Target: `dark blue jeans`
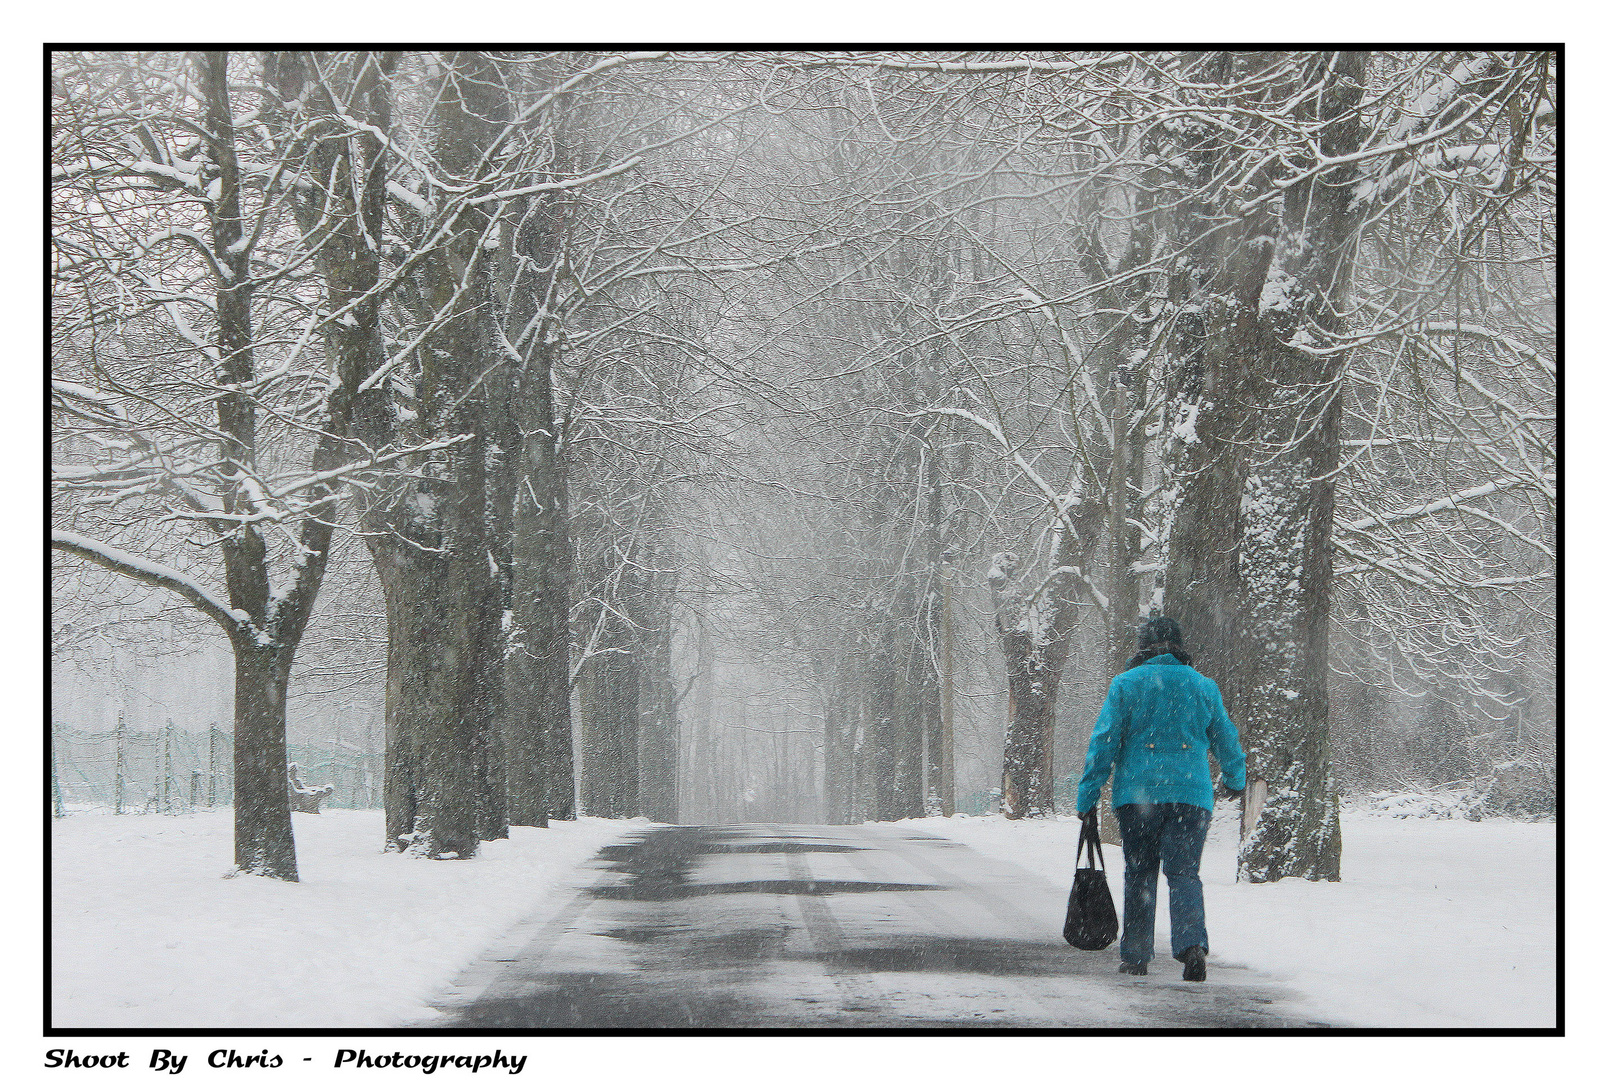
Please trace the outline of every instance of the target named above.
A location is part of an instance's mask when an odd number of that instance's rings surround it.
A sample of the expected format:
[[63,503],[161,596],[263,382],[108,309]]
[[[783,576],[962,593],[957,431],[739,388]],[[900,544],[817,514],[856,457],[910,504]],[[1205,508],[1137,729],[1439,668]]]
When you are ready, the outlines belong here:
[[1120,829],[1125,866],[1124,901],[1120,955],[1123,962],[1143,963],[1154,957],[1154,928],[1158,869],[1164,870],[1168,881],[1172,952],[1175,959],[1194,945],[1209,950],[1199,865],[1212,814],[1211,810],[1184,803],[1130,804],[1115,807]]

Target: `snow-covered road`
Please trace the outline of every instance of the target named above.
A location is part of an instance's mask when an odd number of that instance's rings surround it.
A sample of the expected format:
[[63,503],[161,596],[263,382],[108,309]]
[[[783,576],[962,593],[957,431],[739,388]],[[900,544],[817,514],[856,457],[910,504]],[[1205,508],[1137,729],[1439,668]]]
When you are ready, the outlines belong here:
[[458,1027],[595,1027],[1012,1026],[1255,1027],[1312,1025],[1279,1008],[1290,992],[1245,968],[1213,963],[1206,984],[1185,984],[1164,946],[1146,978],[1118,975],[1116,950],[1082,953],[1063,944],[1059,931],[1066,895],[1043,879],[956,842],[898,826],[723,825],[649,829],[599,853],[589,872],[465,971],[438,1002],[439,1024]]

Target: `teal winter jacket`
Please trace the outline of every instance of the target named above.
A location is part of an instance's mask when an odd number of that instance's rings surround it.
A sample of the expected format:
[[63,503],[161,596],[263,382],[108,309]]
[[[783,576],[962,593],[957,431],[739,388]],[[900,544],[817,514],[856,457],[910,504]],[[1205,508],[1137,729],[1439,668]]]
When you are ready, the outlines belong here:
[[1092,734],[1076,802],[1079,814],[1094,808],[1110,771],[1115,765],[1112,804],[1181,802],[1209,809],[1213,808],[1213,786],[1207,754],[1209,748],[1218,761],[1225,785],[1235,790],[1245,787],[1245,755],[1216,683],[1170,654],[1161,654],[1115,677]]

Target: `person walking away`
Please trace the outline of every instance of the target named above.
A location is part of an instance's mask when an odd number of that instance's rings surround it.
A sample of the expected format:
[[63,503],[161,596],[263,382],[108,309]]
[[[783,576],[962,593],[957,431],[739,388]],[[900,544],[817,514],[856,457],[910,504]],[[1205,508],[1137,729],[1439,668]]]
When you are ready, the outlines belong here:
[[1245,756],[1216,682],[1193,669],[1191,656],[1183,650],[1182,627],[1170,617],[1151,618],[1139,628],[1138,652],[1113,680],[1091,737],[1076,802],[1079,818],[1094,816],[1101,791],[1114,767],[1112,802],[1119,824],[1125,866],[1119,972],[1143,976],[1154,953],[1154,924],[1158,870],[1164,870],[1168,881],[1172,955],[1184,964],[1183,979],[1204,982],[1209,949],[1199,868],[1214,803],[1208,749],[1220,765],[1223,784],[1232,796],[1244,793]]

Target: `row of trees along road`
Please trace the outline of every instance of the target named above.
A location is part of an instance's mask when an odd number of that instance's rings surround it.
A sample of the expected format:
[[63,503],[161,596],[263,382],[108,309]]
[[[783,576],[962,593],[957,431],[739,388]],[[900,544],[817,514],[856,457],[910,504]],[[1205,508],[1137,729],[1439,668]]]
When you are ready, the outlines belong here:
[[[1239,873],[1249,880],[1338,878],[1341,858],[1329,721],[1347,702],[1424,699],[1516,753],[1549,753],[1554,518],[1556,56],[1547,52],[1269,52],[1027,53],[342,53],[56,54],[52,78],[54,572],[72,580],[86,561],[177,595],[221,626],[235,654],[236,854],[241,871],[295,879],[283,746],[291,666],[342,543],[362,540],[384,596],[387,845],[429,857],[468,857],[509,828],[587,813],[675,819],[688,775],[717,781],[708,716],[680,723],[685,701],[707,712],[709,641],[721,640],[800,686],[810,727],[798,761],[827,821],[953,811],[958,707],[990,669],[1009,691],[998,776],[1007,815],[1053,813],[1057,712],[1064,688],[1096,686],[1125,665],[1134,625],[1148,613],[1178,617],[1241,728],[1250,759]],[[991,616],[994,658],[956,655]]]

